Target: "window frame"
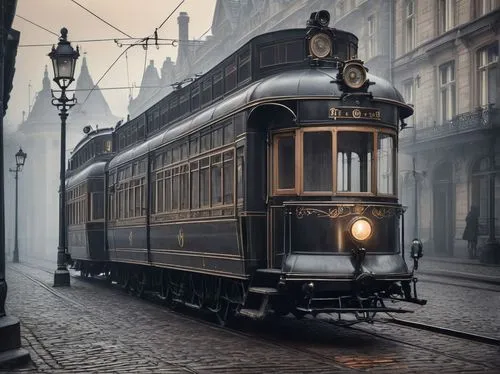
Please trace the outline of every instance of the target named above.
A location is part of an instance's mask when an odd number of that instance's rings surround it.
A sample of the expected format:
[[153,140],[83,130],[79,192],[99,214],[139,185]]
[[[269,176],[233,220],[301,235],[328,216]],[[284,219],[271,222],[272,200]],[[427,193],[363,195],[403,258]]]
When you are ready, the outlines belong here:
[[[457,107],[456,99],[457,101],[456,90],[456,67],[455,60],[450,60],[438,66],[438,85],[439,89],[438,106],[439,104],[438,110],[439,120],[441,124],[451,121],[456,115]],[[451,117],[447,120],[447,114],[443,107],[443,102],[442,95],[445,91],[446,99],[446,108],[450,111],[447,105],[452,105],[453,110],[451,110]],[[444,84],[442,81],[443,71],[447,80]],[[453,76],[453,80],[449,80],[449,72],[452,72]],[[451,93],[453,92],[454,100],[452,101]]]
[[[343,196],[347,197],[358,196],[363,196],[372,197],[376,196],[396,198],[398,195],[398,161],[397,157],[398,149],[398,138],[396,130],[375,127],[371,125],[349,126],[337,126],[315,126],[282,130],[271,132],[272,142],[271,156],[272,164],[271,186],[270,190],[272,196]],[[370,192],[339,192],[337,184],[338,177],[337,174],[338,156],[337,137],[339,132],[367,132],[373,134],[373,155],[371,167],[371,171]],[[332,132],[332,173],[333,180],[332,187],[332,191],[304,191],[303,168],[303,134],[309,132]],[[378,193],[378,133],[383,133],[392,136],[394,142],[393,155],[393,194]],[[295,145],[295,188],[283,189],[278,188],[279,184],[279,158],[278,149],[279,139],[290,136],[294,135]]]

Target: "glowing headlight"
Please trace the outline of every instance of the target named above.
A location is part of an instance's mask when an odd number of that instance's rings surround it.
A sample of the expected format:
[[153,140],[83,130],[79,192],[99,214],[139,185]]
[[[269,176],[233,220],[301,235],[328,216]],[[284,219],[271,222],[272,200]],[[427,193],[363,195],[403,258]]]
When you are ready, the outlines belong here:
[[367,239],[371,236],[372,232],[372,228],[370,222],[365,219],[362,218],[357,220],[352,224],[351,229],[351,234],[353,238],[359,241],[363,241]]
[[343,76],[345,84],[351,88],[357,89],[363,86],[367,79],[366,75],[366,71],[362,64],[356,62],[352,62],[346,64],[343,70]]
[[311,38],[310,43],[310,49],[313,56],[319,58],[324,58],[328,56],[332,51],[332,47],[330,38],[326,34],[322,33],[318,33]]

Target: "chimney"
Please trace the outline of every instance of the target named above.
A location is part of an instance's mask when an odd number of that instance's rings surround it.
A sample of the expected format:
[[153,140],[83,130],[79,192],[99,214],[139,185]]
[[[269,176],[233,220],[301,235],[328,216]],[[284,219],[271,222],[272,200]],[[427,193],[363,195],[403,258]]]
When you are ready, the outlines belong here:
[[189,37],[188,33],[188,29],[189,17],[186,12],[180,12],[180,13],[177,19],[178,20],[179,30],[179,39],[182,41],[187,41]]
[[178,63],[185,63],[185,60],[188,54],[186,49],[187,49],[189,35],[188,37],[188,29],[189,17],[186,12],[181,12],[177,18],[179,27],[179,44],[177,60]]

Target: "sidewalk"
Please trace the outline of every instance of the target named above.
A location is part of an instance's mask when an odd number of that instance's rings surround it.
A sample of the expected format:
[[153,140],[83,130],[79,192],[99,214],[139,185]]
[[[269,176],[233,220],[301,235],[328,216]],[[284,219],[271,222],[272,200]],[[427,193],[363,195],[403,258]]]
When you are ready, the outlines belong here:
[[[437,257],[427,257],[425,256],[420,259],[418,273],[420,274],[445,277],[469,280],[498,285],[500,285],[500,265],[492,265],[479,263],[479,260],[472,260],[455,258]],[[411,266],[411,259],[407,259],[408,266]]]

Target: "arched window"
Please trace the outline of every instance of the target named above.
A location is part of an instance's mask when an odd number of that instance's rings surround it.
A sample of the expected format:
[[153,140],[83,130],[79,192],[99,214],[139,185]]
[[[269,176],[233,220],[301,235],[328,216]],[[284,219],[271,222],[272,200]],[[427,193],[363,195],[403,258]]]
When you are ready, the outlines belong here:
[[471,204],[479,207],[480,216],[479,220],[480,224],[480,231],[482,234],[486,234],[488,225],[489,213],[489,176],[490,162],[488,156],[480,159],[473,165],[471,182]]

